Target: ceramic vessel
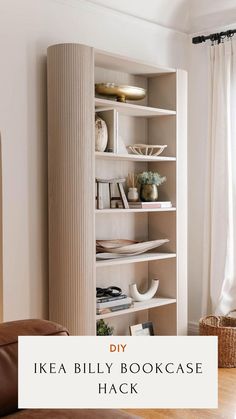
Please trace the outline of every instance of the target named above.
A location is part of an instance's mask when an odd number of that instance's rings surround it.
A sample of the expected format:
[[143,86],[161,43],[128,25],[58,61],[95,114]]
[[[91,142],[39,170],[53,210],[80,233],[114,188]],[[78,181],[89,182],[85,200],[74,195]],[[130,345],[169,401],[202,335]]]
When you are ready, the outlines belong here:
[[132,188],[133,187],[129,188],[128,193],[128,201],[131,202],[135,202],[139,200],[139,196],[138,191],[136,187]]
[[138,291],[137,286],[136,284],[131,284],[130,287],[130,294],[134,301],[146,301],[151,299],[152,298],[153,298],[157,291],[159,284],[159,280],[155,279],[153,279],[150,287],[147,291],[146,293],[141,293]]
[[95,151],[102,152],[106,149],[108,141],[108,132],[106,122],[96,114],[95,115]]
[[158,200],[158,189],[156,184],[142,184],[140,190],[140,195],[141,201],[148,202],[153,202]]

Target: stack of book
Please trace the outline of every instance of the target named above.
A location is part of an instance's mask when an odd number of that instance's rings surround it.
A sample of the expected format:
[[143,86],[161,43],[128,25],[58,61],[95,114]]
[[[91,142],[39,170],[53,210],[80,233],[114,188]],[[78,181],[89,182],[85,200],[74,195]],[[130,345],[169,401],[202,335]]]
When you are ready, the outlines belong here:
[[110,296],[98,297],[97,300],[96,307],[97,315],[110,313],[113,312],[130,308],[132,305],[132,298],[131,298],[124,294],[119,295],[115,297],[116,296]]
[[171,201],[164,201],[146,202],[142,202],[138,201],[140,202],[129,202],[129,208],[132,209],[147,209],[166,208],[171,208],[172,206],[172,205]]

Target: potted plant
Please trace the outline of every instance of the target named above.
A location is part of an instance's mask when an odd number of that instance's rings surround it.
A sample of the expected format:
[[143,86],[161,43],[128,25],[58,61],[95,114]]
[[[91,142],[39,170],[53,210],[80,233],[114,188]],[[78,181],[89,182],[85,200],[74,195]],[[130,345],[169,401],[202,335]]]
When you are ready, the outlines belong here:
[[107,323],[106,324],[102,318],[101,320],[97,321],[97,336],[100,336],[113,335],[113,327],[110,327]]
[[166,176],[162,177],[159,173],[150,171],[148,172],[142,172],[142,173],[138,175],[138,181],[141,186],[140,189],[140,197],[141,201],[150,202],[159,200],[158,199],[158,186],[159,186],[166,181]]

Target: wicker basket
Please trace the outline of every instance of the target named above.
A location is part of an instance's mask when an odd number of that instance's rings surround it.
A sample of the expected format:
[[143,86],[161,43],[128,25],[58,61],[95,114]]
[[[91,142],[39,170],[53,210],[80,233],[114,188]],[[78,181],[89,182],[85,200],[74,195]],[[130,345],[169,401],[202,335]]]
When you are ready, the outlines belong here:
[[225,316],[215,316],[211,315],[200,319],[199,326],[199,331],[200,335],[211,335],[218,336],[218,366],[222,368],[232,368],[236,367],[236,318],[230,317],[230,313],[235,312],[236,310],[232,310]]

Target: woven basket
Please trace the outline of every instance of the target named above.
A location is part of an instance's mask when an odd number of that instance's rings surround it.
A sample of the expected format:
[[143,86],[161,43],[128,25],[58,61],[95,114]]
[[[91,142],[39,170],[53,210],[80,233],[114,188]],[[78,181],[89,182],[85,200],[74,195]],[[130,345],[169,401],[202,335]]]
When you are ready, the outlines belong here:
[[211,335],[218,336],[218,366],[222,368],[232,368],[236,367],[236,318],[230,317],[230,313],[236,312],[236,309],[231,311],[225,316],[215,316],[211,315],[200,319],[199,324],[199,331],[200,335]]

